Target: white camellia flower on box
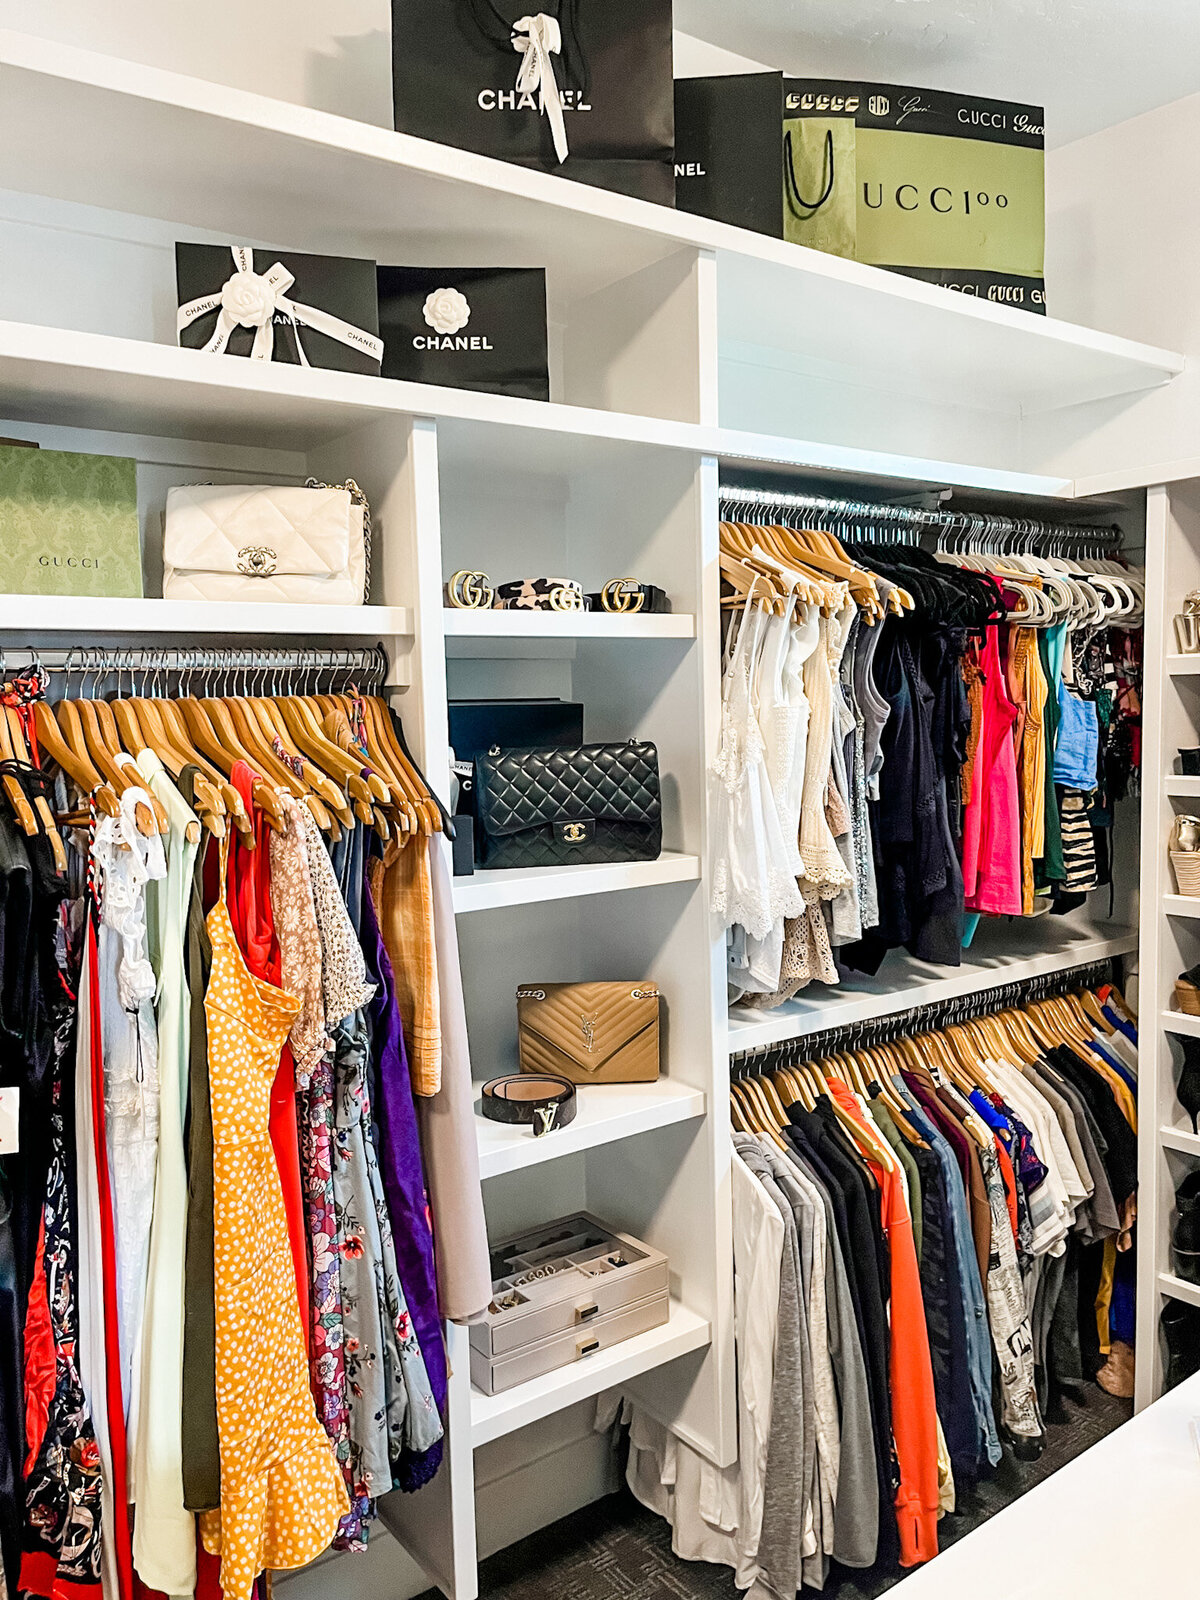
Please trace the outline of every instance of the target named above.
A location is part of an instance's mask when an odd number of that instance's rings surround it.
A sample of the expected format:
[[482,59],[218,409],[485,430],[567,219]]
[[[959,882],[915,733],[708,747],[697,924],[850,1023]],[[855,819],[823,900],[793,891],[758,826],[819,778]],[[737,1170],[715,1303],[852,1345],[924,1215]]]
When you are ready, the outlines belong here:
[[441,335],[452,335],[464,328],[470,320],[471,308],[465,296],[458,290],[451,288],[444,288],[433,291],[424,302],[423,313],[426,323]]

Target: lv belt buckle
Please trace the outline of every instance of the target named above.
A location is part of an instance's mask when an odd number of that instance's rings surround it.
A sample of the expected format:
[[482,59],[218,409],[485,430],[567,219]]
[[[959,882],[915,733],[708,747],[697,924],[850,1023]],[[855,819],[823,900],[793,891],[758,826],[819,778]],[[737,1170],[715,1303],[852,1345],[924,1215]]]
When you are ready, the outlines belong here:
[[533,1136],[537,1138],[544,1136],[554,1130],[556,1125],[559,1106],[557,1101],[548,1106],[535,1108],[535,1118],[532,1126]]

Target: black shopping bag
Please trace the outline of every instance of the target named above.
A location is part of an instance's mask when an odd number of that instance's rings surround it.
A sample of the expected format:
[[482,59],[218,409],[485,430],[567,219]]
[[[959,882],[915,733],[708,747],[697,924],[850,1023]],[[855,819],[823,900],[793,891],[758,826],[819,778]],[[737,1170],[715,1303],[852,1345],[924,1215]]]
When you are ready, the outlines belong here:
[[379,330],[375,262],[367,260],[258,249],[243,246],[176,243],[177,336],[180,346],[221,354],[379,376],[383,351]]
[[671,0],[543,0],[545,11],[528,12],[520,0],[392,0],[394,117],[396,130],[669,205],[674,203],[674,110]]
[[549,397],[546,272],[539,268],[456,268],[379,266],[377,276],[381,335],[384,340],[383,376],[546,401]]

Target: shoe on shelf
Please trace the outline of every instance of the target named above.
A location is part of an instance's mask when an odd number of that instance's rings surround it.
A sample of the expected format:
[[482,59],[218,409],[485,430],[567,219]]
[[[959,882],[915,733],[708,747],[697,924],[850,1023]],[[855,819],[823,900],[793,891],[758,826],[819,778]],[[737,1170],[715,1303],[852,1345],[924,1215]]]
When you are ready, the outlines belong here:
[[[1193,1133],[1198,1132],[1197,1120],[1200,1115],[1200,1038],[1188,1035],[1177,1036],[1183,1052],[1183,1063],[1176,1089],[1177,1098],[1191,1120]],[[1200,998],[1200,988],[1196,995]]]
[[1164,1366],[1164,1389],[1169,1390],[1200,1372],[1200,1307],[1178,1301],[1169,1301],[1161,1314],[1160,1330],[1166,1349],[1166,1360]]
[[1172,1245],[1176,1274],[1187,1283],[1200,1285],[1200,1169],[1189,1173],[1178,1186],[1175,1193],[1176,1216],[1172,1232]]

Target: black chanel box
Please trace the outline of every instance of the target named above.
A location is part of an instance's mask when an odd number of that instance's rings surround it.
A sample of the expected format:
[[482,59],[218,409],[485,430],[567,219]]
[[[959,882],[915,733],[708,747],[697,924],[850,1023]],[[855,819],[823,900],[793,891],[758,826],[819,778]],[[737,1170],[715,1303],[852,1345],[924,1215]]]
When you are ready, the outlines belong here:
[[541,268],[444,268],[380,266],[377,275],[380,322],[385,344],[383,371],[385,377],[549,401],[546,276]]

